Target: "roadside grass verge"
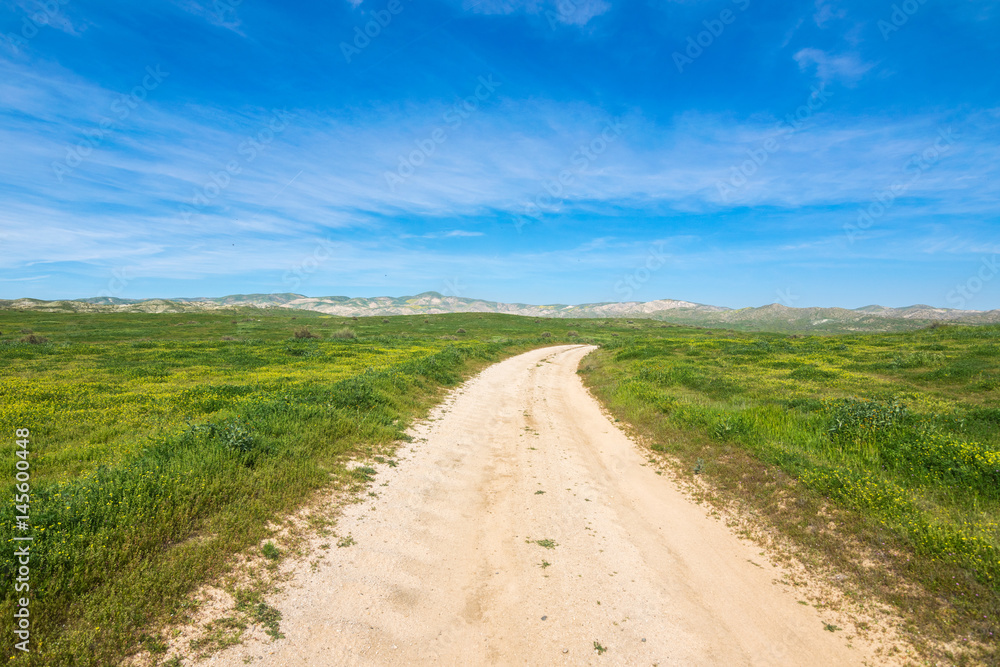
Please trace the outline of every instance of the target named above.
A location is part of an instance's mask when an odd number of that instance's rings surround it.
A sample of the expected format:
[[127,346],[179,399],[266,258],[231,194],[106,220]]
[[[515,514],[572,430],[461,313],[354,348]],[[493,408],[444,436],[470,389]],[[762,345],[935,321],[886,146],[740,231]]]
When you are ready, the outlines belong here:
[[637,336],[615,338],[583,362],[581,372],[587,384],[617,418],[631,425],[652,449],[678,461],[680,474],[707,480],[720,503],[744,504],[800,547],[807,563],[831,565],[853,581],[846,594],[860,601],[868,598],[891,604],[907,622],[904,632],[930,659],[965,664],[997,664],[1000,632],[1000,394],[986,387],[1000,374],[1000,326],[942,327],[908,333],[821,337],[675,331],[661,337]]

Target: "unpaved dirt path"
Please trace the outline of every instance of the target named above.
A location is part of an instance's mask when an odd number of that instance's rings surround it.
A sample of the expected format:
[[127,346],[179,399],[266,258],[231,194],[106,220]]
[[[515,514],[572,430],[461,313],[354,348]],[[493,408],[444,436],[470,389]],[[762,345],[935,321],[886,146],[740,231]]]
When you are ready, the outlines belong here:
[[[317,569],[302,567],[272,604],[281,610],[284,638],[271,644],[252,642],[225,651],[206,662],[222,665],[340,665],[563,665],[858,665],[864,657],[861,647],[848,648],[843,633],[825,632],[822,615],[773,582],[781,576],[750,543],[741,540],[649,466],[637,447],[607,419],[575,373],[591,346],[561,346],[532,351],[492,366],[451,394],[427,422],[414,428],[415,443],[401,447],[398,467],[381,467],[372,488],[379,496],[347,507],[337,526],[338,535],[352,535],[355,545],[329,549]],[[544,549],[535,540],[553,540],[558,546]],[[607,650],[599,655],[595,641]]]

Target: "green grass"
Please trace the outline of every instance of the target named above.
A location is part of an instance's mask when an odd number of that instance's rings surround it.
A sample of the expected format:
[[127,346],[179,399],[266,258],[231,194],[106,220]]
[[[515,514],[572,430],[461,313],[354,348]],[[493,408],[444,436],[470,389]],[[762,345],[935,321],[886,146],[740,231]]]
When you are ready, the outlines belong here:
[[[290,513],[330,484],[363,485],[376,474],[369,465],[347,469],[348,458],[388,455],[410,421],[476,369],[534,346],[584,342],[617,326],[601,321],[573,325],[582,337],[569,337],[568,327],[545,339],[531,319],[481,314],[351,319],[304,311],[243,309],[191,314],[83,314],[0,310],[0,430],[8,439],[0,469],[9,499],[14,500],[15,428],[30,428],[31,522],[31,654],[15,651],[11,623],[4,623],[0,635],[14,665],[107,665],[156,641],[157,629],[185,616],[188,597],[201,584],[225,575],[234,554],[257,546],[270,537],[267,523]],[[5,582],[14,577],[13,541],[17,508],[9,501],[0,515],[6,545],[0,566]],[[13,586],[7,586],[0,601],[0,615],[11,620],[15,603]],[[219,625],[216,640],[229,642],[238,630]],[[49,342],[22,342],[24,328]],[[271,560],[280,554],[265,544],[261,553]]]
[[781,531],[831,564],[853,571],[861,591],[892,603],[937,638],[985,645],[984,653],[970,652],[970,659],[996,661],[1000,589],[1000,400],[993,378],[1000,377],[1000,327],[944,326],[908,333],[813,337],[681,330],[614,338],[582,364],[585,380],[616,417],[633,425],[648,441],[652,450],[677,458],[685,471],[707,478],[724,502],[747,502]]
[[[653,450],[678,458],[689,475],[696,472],[724,497],[754,504],[785,534],[839,566],[853,569],[866,592],[912,612],[918,626],[945,638],[995,643],[998,582],[1000,367],[996,350],[1000,327],[943,327],[902,334],[809,337],[715,331],[636,320],[540,320],[493,314],[343,318],[302,311],[243,309],[190,314],[89,314],[0,311],[0,429],[9,439],[0,472],[14,500],[15,428],[30,428],[32,654],[9,650],[14,665],[112,665],[133,652],[163,645],[159,630],[189,613],[191,592],[228,572],[233,555],[255,549],[270,559],[268,523],[287,515],[332,483],[360,489],[376,476],[366,459],[387,461],[407,425],[439,399],[443,391],[485,365],[533,347],[594,342],[605,346],[585,361],[580,373],[615,415],[647,436]],[[246,599],[235,621],[219,621],[210,642],[235,642],[243,623],[259,623],[278,634],[280,621],[260,599]],[[7,581],[13,580],[14,502],[0,516],[8,546],[0,564]],[[13,586],[0,599],[0,614],[13,618]],[[878,566],[863,568],[852,557],[860,549]],[[0,631],[4,647],[14,646],[9,622]],[[354,544],[349,535],[337,547]]]

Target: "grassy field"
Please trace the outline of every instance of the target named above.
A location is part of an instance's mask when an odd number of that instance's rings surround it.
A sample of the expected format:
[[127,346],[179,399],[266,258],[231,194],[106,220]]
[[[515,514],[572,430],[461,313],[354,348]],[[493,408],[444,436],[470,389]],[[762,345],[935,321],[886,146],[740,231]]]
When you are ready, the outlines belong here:
[[910,333],[817,337],[676,330],[615,338],[585,362],[583,372],[588,384],[619,418],[635,426],[653,449],[678,459],[688,475],[701,474],[725,500],[744,502],[798,544],[852,574],[859,595],[889,601],[912,620],[914,640],[924,635],[981,648],[953,651],[953,660],[996,664],[1000,611],[1000,364],[1000,327],[948,327]]
[[[902,334],[808,337],[698,329],[640,320],[542,320],[489,313],[347,319],[301,311],[247,309],[193,314],[83,314],[0,311],[0,430],[8,439],[0,469],[12,500],[18,462],[15,429],[30,428],[30,533],[17,530],[18,502],[6,503],[1,518],[8,546],[0,560],[7,582],[15,576],[14,536],[31,534],[31,655],[9,650],[14,665],[105,665],[161,643],[156,631],[180,615],[193,590],[225,573],[235,555],[269,538],[268,521],[286,515],[347,473],[346,460],[383,452],[448,388],[485,365],[532,347],[581,342],[602,344],[580,371],[594,392],[620,419],[634,426],[653,448],[709,482],[723,502],[744,502],[819,561],[849,573],[857,589],[897,606],[912,621],[915,640],[922,636],[995,645],[1000,592],[1000,401],[999,327],[943,327]],[[0,599],[0,615],[12,619],[17,597],[9,585]],[[0,633],[6,650],[17,642],[7,622]],[[996,662],[996,654],[967,650],[976,660]]]
[[0,431],[8,438],[0,464],[8,499],[15,499],[16,429],[29,428],[30,532],[16,530],[17,503],[4,502],[2,520],[7,547],[0,559],[4,582],[15,576],[14,535],[31,535],[31,655],[15,650],[11,623],[15,602],[13,586],[5,586],[0,613],[7,620],[0,635],[13,664],[109,665],[135,649],[155,647],[159,640],[147,631],[171,619],[196,585],[224,573],[231,555],[267,538],[267,521],[291,511],[343,470],[347,456],[368,454],[399,439],[406,424],[434,401],[443,387],[452,386],[478,367],[529,348],[579,340],[564,327],[501,315],[464,315],[346,319],[293,311],[247,310],[196,314],[58,314],[0,311]]

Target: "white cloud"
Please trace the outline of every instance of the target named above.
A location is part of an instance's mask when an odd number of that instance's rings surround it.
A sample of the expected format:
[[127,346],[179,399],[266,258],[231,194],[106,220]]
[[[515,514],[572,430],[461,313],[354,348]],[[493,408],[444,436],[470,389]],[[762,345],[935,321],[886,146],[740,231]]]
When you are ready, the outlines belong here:
[[551,27],[555,27],[560,24],[566,25],[583,26],[595,17],[604,14],[612,6],[604,0],[463,0],[463,9],[474,13],[492,15],[507,15],[521,13],[540,16],[546,19]]
[[825,27],[828,21],[845,18],[847,14],[846,9],[834,7],[838,0],[816,0],[815,4],[816,8],[813,18],[816,25],[821,28]]
[[853,85],[858,81],[873,67],[873,63],[864,62],[856,53],[833,54],[814,48],[805,48],[793,55],[801,70],[806,71],[815,67],[816,76],[822,83],[837,82],[848,85]]
[[173,0],[174,4],[187,12],[203,19],[212,25],[226,29],[242,36],[246,36],[241,27],[242,22],[238,14],[238,7],[240,3],[234,0]]

